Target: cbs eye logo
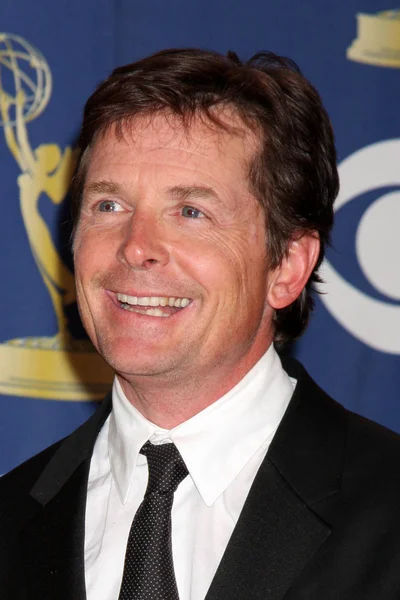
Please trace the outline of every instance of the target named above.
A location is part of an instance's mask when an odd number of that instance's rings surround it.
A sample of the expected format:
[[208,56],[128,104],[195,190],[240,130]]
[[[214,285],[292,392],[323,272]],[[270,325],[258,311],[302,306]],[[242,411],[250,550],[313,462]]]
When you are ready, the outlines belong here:
[[[339,166],[341,189],[335,206],[336,214],[335,233],[339,232],[341,250],[333,250],[321,266],[321,275],[325,283],[322,288],[321,300],[332,315],[348,332],[373,349],[389,353],[400,354],[400,138],[376,143],[361,149],[344,160]],[[332,244],[335,249],[335,237]]]

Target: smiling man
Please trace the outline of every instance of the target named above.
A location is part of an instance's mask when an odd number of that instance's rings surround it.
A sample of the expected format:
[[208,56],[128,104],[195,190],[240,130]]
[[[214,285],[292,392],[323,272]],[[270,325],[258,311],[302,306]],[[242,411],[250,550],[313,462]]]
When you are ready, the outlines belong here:
[[0,483],[1,532],[5,550],[0,562],[1,596],[8,599],[143,600],[354,599],[395,599],[400,594],[399,519],[400,486],[393,467],[400,457],[400,441],[395,435],[345,410],[320,390],[296,361],[281,362],[275,348],[298,337],[306,326],[312,305],[310,293],[329,238],[338,183],[331,125],[317,93],[290,61],[264,52],[243,64],[233,52],[226,56],[194,49],[165,51],[114,71],[86,103],[81,136],[81,156],[73,184],[75,224],[73,246],[78,303],[84,326],[95,347],[116,372],[113,390],[94,416],[75,433],[5,476]]
[[136,117],[117,134],[113,126],[94,144],[86,175],[74,247],[77,288],[82,319],[96,347],[117,372],[120,384],[129,401],[150,421],[170,429],[198,413],[233,388],[264,354],[274,339],[273,310],[291,303],[301,292],[317,259],[319,248],[318,236],[314,233],[298,236],[290,245],[290,253],[276,269],[269,269],[264,212],[249,189],[248,164],[257,149],[256,135],[246,130],[233,111],[219,107],[215,111],[222,124],[218,127],[195,114],[189,127],[171,113]]

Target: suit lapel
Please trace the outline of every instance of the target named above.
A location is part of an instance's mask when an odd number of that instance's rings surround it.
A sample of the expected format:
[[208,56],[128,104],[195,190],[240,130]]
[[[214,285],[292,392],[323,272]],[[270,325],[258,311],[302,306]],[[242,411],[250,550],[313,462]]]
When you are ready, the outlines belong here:
[[330,524],[325,522],[318,510],[319,502],[338,493],[344,444],[344,410],[321,391],[297,362],[289,362],[284,365],[289,374],[297,379],[296,389],[289,406],[276,433],[268,453],[258,472],[228,546],[205,600],[242,600],[246,598],[269,600],[281,600],[294,583],[297,577],[330,534]]
[[270,462],[265,460],[259,472],[211,587],[205,600],[242,600],[247,597],[256,600],[277,600],[283,598],[293,581],[330,533],[330,528],[316,516],[293,491]]
[[86,498],[90,461],[94,443],[100,429],[108,415],[111,407],[111,401],[107,398],[92,418],[63,442],[51,459],[32,489],[30,501],[35,503],[36,516],[30,520],[21,532],[21,543],[29,600],[86,600],[84,573],[84,537]]
[[87,483],[87,475],[90,463],[86,461],[80,465],[71,477],[67,481],[60,492],[49,501],[39,512],[38,516],[26,526],[21,535],[21,540],[23,551],[25,570],[30,600],[65,600],[73,598],[75,600],[85,600],[84,565],[83,557],[85,502]]

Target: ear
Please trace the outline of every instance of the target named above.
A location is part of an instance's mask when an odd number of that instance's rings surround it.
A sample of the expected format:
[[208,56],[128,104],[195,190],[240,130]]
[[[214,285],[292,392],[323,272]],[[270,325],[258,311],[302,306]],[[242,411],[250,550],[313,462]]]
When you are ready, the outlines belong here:
[[296,300],[301,293],[307,282],[311,274],[318,259],[320,246],[318,232],[308,232],[291,240],[289,244],[288,249],[280,264],[270,275],[267,300],[270,306],[275,309],[280,309],[286,307]]

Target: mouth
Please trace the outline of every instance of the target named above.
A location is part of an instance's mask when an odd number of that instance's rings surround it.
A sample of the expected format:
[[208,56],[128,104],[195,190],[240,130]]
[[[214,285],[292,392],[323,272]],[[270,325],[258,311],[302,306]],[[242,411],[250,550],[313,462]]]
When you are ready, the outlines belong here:
[[121,293],[117,293],[116,296],[121,308],[128,311],[149,316],[156,317],[167,318],[186,308],[190,303],[192,299],[180,297],[154,296],[149,297],[133,296]]

